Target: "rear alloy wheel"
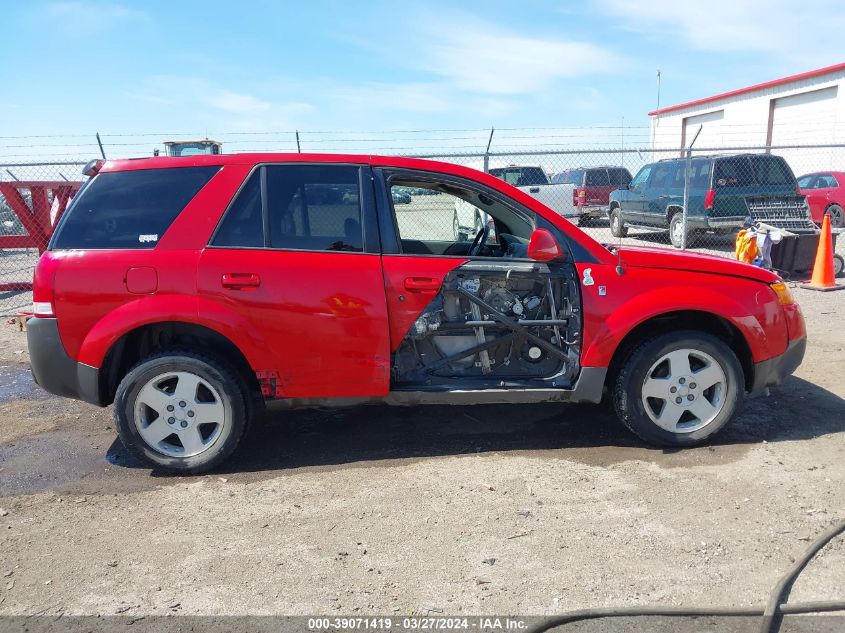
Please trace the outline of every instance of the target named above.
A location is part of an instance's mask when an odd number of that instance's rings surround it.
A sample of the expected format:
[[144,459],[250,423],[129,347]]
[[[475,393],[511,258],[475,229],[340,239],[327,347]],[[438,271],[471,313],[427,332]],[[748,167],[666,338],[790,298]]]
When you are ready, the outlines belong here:
[[156,354],[140,362],[121,381],[115,397],[114,417],[119,436],[125,447],[142,460],[168,470],[187,473],[198,473],[214,468],[231,455],[248,427],[251,410],[244,382],[217,360],[186,352]]
[[610,226],[612,237],[621,238],[627,237],[628,230],[623,221],[620,208],[617,207],[612,209],[610,215]]
[[648,341],[634,350],[619,373],[614,389],[614,404],[620,420],[633,432],[649,443],[668,446],[691,446],[701,443],[718,431],[730,420],[740,405],[744,396],[744,383],[742,369],[736,356],[724,342],[706,333],[690,331],[665,333]]
[[831,228],[841,228],[845,227],[845,213],[840,205],[836,204],[829,206],[825,213],[830,217],[830,222]]

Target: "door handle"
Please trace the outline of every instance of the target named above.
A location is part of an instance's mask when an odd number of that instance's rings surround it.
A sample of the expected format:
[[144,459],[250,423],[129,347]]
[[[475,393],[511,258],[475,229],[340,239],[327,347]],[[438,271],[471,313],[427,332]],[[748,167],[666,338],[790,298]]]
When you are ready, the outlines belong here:
[[256,288],[260,286],[260,278],[258,274],[252,273],[226,273],[222,275],[221,283],[224,288],[237,289],[245,289]]
[[411,292],[430,293],[435,293],[440,289],[441,283],[439,279],[419,277],[409,277],[405,279],[404,284],[405,289]]
[[539,193],[540,189],[539,187],[529,187],[529,193]]

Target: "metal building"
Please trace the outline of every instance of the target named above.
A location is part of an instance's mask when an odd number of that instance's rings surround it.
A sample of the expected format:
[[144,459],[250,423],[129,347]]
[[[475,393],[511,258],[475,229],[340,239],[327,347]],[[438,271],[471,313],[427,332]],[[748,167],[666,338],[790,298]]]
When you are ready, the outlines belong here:
[[802,163],[798,171],[845,169],[845,151],[840,148],[819,148],[812,151],[787,149],[783,146],[845,144],[845,62],[835,65],[790,76],[663,108],[650,112],[652,147],[659,149],[687,147],[700,125],[702,130],[695,144],[697,148],[774,147],[771,151]]

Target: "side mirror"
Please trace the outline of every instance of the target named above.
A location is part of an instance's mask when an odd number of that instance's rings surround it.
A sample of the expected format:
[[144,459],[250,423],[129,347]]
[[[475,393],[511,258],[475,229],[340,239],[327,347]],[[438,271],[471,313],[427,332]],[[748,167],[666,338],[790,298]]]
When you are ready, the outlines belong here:
[[564,259],[564,252],[560,245],[550,231],[544,228],[538,228],[533,231],[530,237],[527,249],[527,257],[536,261],[546,262]]

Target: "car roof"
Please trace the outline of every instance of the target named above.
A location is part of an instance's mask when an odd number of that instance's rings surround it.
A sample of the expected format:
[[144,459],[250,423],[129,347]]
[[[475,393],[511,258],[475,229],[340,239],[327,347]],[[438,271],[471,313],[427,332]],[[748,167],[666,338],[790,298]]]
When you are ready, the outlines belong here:
[[574,167],[564,169],[554,173],[559,174],[574,171],[586,171],[600,169],[627,169],[626,167],[619,165],[594,165],[590,166]]
[[[313,164],[326,163],[359,165],[433,172],[467,178],[494,189],[506,189],[515,201],[528,207],[547,219],[556,218],[556,213],[540,204],[536,199],[490,174],[462,165],[426,159],[395,156],[352,154],[256,153],[243,153],[241,154],[201,155],[185,157],[155,157],[113,160],[106,161],[100,169],[100,173],[168,168],[236,165],[243,166],[278,163],[296,163]],[[561,230],[571,235],[578,233],[577,241],[599,261],[609,261],[612,255],[592,237],[564,224]]]
[[836,177],[840,177],[845,178],[845,172],[841,171],[829,170],[820,170],[822,171],[809,172],[797,177],[798,179],[803,178],[808,176],[823,175],[832,175]]
[[[745,152],[747,153],[723,154],[695,155],[691,156],[693,160],[730,158],[747,157],[756,157],[767,156],[777,158],[782,158],[781,156],[773,154],[755,153]],[[686,157],[673,157],[671,158],[667,158],[656,161],[657,163],[664,162],[686,160]]]

